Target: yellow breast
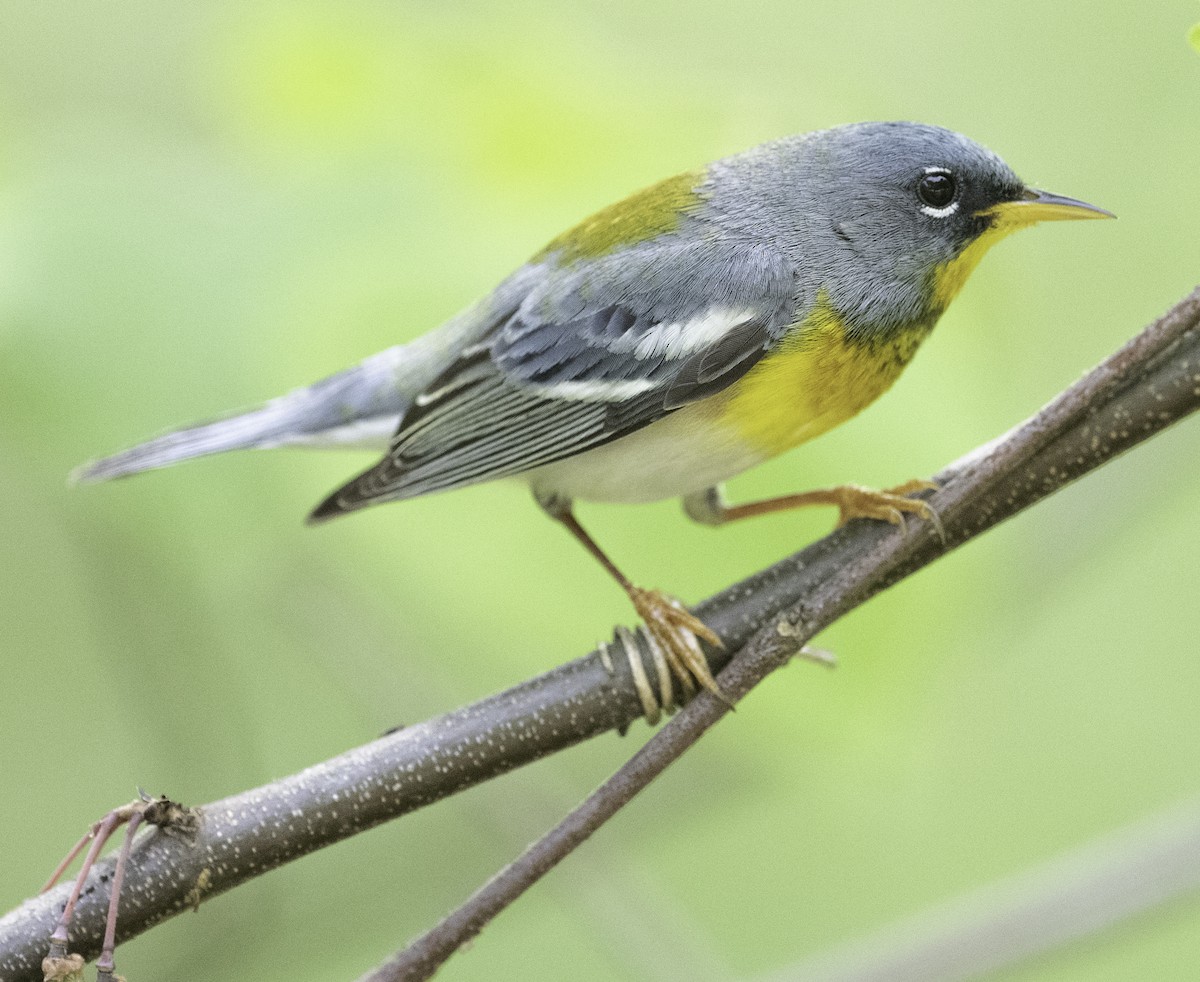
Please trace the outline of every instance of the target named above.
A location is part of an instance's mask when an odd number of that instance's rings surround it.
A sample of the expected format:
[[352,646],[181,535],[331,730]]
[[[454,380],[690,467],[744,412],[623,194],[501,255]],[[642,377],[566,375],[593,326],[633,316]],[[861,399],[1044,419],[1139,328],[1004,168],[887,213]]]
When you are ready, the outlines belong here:
[[719,416],[722,423],[737,430],[741,437],[767,456],[777,455],[851,418],[890,387],[932,327],[932,320],[870,339],[849,339],[842,321],[827,307],[819,303],[817,309],[791,331],[780,345],[728,391],[715,398],[725,401]]

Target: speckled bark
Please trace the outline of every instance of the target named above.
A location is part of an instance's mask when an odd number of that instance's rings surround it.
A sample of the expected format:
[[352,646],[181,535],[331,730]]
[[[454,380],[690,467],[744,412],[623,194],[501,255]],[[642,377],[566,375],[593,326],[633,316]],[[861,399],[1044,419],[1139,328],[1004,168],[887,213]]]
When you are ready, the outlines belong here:
[[[783,621],[797,626],[794,637],[782,637],[773,626],[759,634],[720,679],[725,691],[738,696],[784,661],[797,644],[885,587],[1200,407],[1200,295],[1199,290],[1027,423],[947,469],[937,478],[943,486],[933,499],[947,532],[943,543],[925,526],[911,526],[908,536],[876,523],[854,523],[702,604],[697,612],[726,639],[728,648],[712,658],[715,671],[763,628]],[[601,732],[628,727],[643,711],[627,665],[618,660],[610,673],[594,653],[482,702],[385,737],[288,778],[202,807],[195,836],[175,837],[152,831],[136,843],[122,896],[119,938],[130,938],[161,920],[283,863]],[[636,780],[626,773],[585,822],[560,836],[560,852],[537,855],[530,871],[540,875],[654,776],[727,710],[718,700],[703,696],[683,711],[635,759]],[[0,918],[0,980],[37,982],[49,932],[70,888],[65,884]],[[77,910],[71,948],[91,958],[98,952],[113,864],[98,864]],[[474,934],[487,919],[477,911],[468,919]]]
[[[778,605],[770,625],[755,634],[718,677],[723,691],[736,700],[787,661],[790,653],[845,613],[936,558],[1200,408],[1200,294],[1198,290],[1024,424],[945,469],[936,478],[942,489],[931,499],[941,518],[945,535],[939,538],[927,523],[904,535],[877,523],[845,529],[813,545],[774,570],[791,566],[788,576],[776,578],[773,570],[763,574]],[[430,977],[445,960],[629,801],[729,711],[727,704],[704,693],[687,706],[577,809],[434,928],[359,982],[412,982]]]

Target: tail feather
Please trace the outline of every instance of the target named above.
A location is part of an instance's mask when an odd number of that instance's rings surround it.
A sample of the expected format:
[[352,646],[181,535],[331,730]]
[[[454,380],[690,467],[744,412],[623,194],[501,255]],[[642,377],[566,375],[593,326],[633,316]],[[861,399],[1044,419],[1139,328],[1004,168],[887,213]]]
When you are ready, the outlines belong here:
[[397,365],[402,349],[393,347],[352,368],[278,398],[247,412],[171,432],[108,457],[85,464],[71,473],[72,482],[87,483],[108,480],[166,466],[189,459],[236,449],[263,449],[284,446],[327,446],[384,449],[409,401],[397,379]]
[[260,433],[270,426],[265,426],[262,418],[268,407],[259,410],[226,419],[172,432],[99,460],[90,461],[74,470],[70,476],[71,483],[91,483],[112,479],[167,466],[177,462],[226,450],[253,446]]
[[384,450],[402,415],[416,396],[437,377],[455,355],[510,316],[542,274],[537,266],[526,266],[504,282],[492,295],[409,344],[387,349],[342,372],[278,398],[248,412],[168,433],[122,452],[83,465],[72,474],[73,482],[96,482],[120,477],[227,450],[292,446],[334,447]]

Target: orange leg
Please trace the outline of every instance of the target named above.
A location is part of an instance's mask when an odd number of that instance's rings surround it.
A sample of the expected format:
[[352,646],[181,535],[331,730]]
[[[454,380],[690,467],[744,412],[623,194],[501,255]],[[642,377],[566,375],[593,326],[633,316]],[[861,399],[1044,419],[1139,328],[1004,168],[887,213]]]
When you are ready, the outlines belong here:
[[739,505],[728,505],[724,500],[719,485],[684,498],[684,510],[694,520],[703,524],[718,525],[745,518],[815,505],[833,505],[839,509],[838,528],[855,518],[866,518],[886,521],[904,528],[903,514],[914,514],[931,522],[941,536],[942,530],[936,512],[926,501],[907,497],[916,492],[936,489],[938,485],[926,480],[913,480],[891,489],[877,490],[855,485],[845,485],[795,494]]
[[651,641],[658,649],[687,696],[694,692],[697,683],[723,700],[728,701],[715,680],[700,645],[701,640],[716,646],[724,646],[719,636],[685,608],[678,600],[659,590],[645,589],[634,585],[581,526],[573,514],[570,503],[555,499],[545,500],[539,498],[539,502],[551,517],[563,524],[616,581],[627,594],[644,623]]

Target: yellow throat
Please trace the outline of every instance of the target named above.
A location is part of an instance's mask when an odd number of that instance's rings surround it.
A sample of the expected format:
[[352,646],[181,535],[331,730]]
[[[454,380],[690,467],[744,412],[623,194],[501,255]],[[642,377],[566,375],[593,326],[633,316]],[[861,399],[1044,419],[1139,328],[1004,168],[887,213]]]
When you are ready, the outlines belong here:
[[849,340],[842,320],[826,302],[819,302],[812,312],[730,392],[715,398],[726,400],[719,419],[736,430],[740,437],[766,456],[774,456],[820,434],[857,414],[892,385],[932,326],[932,320],[889,333],[885,339]]
[[1037,221],[1111,217],[1109,213],[1077,201],[1031,190],[1021,199],[996,205],[982,213],[991,217],[993,223],[954,258],[933,273],[928,317],[878,337],[852,338],[825,296],[820,298],[809,316],[791,329],[784,341],[728,392],[715,397],[718,419],[765,456],[774,456],[804,442],[853,417],[888,389],[906,366],[940,314],[960,290],[986,251],[1002,238]]
[[935,272],[933,283],[933,300],[938,309],[944,310],[962,288],[969,276],[986,252],[998,241],[1011,233],[1042,221],[1094,219],[1114,217],[1111,213],[1080,201],[1030,189],[1025,196],[1015,201],[1003,202],[978,214],[992,218],[991,226],[975,239],[956,257]]

